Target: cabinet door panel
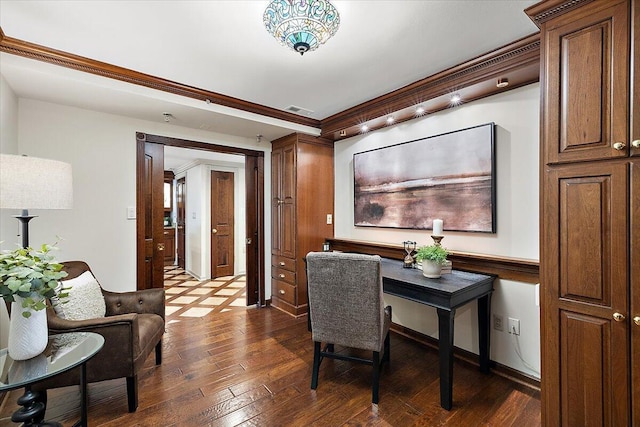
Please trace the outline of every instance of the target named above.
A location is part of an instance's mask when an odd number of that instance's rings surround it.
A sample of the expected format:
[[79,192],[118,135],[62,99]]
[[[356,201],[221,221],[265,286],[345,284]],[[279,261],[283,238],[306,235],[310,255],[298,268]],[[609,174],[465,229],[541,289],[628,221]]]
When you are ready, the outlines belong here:
[[632,341],[631,346],[632,384],[633,407],[632,412],[633,419],[631,425],[640,426],[640,325],[636,324],[634,319],[640,316],[640,161],[635,161],[631,163],[631,188],[630,219],[631,241],[630,251],[631,273],[631,316],[630,324]]
[[549,192],[550,198],[549,202],[558,207],[555,211],[549,210],[547,218],[549,234],[549,244],[557,249],[558,298],[571,303],[587,303],[589,308],[598,307],[606,309],[601,315],[605,315],[612,309],[625,311],[627,304],[626,268],[627,238],[627,165],[623,163],[615,165],[596,165],[564,167],[550,171],[549,177],[552,181],[553,191]]
[[[628,156],[630,142],[627,137],[629,94],[627,84],[629,65],[628,7],[623,1],[616,6],[554,28],[545,34],[547,55],[546,70],[548,81],[546,89],[544,114],[546,143],[543,158],[547,164]],[[622,142],[627,146],[620,150],[614,149],[614,142]]]
[[274,149],[271,154],[271,168],[272,202],[271,206],[272,222],[272,255],[282,255],[281,234],[280,230],[281,226],[280,210],[281,203],[280,203],[282,192],[281,186],[282,164],[282,149]]

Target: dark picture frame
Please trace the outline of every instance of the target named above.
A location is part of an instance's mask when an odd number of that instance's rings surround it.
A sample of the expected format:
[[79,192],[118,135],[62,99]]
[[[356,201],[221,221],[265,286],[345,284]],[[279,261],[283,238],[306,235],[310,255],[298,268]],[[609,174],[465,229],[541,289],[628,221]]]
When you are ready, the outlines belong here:
[[444,230],[455,231],[496,233],[496,202],[495,123],[485,124],[353,154],[354,182],[354,226],[414,229],[432,229],[433,219],[443,219]]

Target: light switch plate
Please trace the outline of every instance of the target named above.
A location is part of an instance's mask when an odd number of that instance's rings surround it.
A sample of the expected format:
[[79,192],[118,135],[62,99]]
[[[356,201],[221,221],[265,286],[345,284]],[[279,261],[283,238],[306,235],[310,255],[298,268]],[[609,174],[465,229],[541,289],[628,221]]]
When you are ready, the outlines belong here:
[[327,214],[326,219],[326,223],[327,225],[331,225],[332,223],[332,214]]
[[127,219],[136,219],[136,211],[135,207],[127,207]]

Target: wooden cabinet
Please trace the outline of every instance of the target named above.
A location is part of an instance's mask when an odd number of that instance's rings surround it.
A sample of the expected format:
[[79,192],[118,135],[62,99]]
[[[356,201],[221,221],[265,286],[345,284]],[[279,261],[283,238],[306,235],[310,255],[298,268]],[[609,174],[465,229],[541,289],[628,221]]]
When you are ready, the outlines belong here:
[[542,419],[545,426],[569,426],[580,425],[617,426],[640,425],[640,205],[640,137],[639,28],[640,0],[611,0],[579,1],[550,0],[533,6],[526,11],[541,28],[542,82],[541,143],[541,283]]
[[334,187],[333,158],[333,145],[331,141],[300,134],[293,134],[274,141],[271,160],[272,178],[272,305],[292,315],[301,315],[307,312],[306,276],[304,258],[309,251],[322,251],[322,244],[326,238],[333,237],[333,224],[327,224],[327,214],[333,215]]
[[165,265],[172,265],[175,263],[176,247],[175,228],[171,227],[164,227],[164,248],[165,256],[164,261]]

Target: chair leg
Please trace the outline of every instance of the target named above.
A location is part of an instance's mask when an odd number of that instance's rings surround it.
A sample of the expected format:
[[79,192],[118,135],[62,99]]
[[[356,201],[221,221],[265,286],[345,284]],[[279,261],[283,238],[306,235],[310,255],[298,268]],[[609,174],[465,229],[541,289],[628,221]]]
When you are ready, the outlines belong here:
[[390,362],[390,334],[388,331],[384,342],[384,351],[383,360],[386,364]]
[[372,393],[372,403],[378,404],[379,400],[379,385],[380,363],[380,353],[373,351],[373,370]]
[[320,351],[321,351],[321,342],[314,342],[314,354],[313,369],[312,374],[311,389],[316,389],[318,382],[318,376],[321,359]]
[[138,406],[138,390],[137,375],[135,375],[130,377],[126,377],[127,388],[128,408],[129,412],[132,413],[136,411]]
[[162,340],[160,340],[156,346],[155,349],[155,357],[156,365],[160,365],[162,362]]

